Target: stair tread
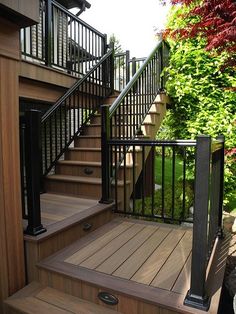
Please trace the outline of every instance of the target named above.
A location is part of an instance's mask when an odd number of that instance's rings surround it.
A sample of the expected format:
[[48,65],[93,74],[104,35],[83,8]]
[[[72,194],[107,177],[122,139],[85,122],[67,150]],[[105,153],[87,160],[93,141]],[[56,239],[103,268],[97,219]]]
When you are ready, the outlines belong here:
[[[100,178],[94,177],[76,176],[68,175],[52,174],[54,175],[49,175],[45,178],[49,180],[66,181],[78,183],[98,184],[96,185],[98,185],[102,183],[102,179]],[[118,186],[123,185],[123,180],[118,180]],[[129,184],[131,182],[127,180],[125,184]]]
[[84,138],[101,138],[101,135],[79,135],[77,138],[77,139]]
[[109,309],[100,305],[90,302],[68,294],[47,286],[43,286],[37,282],[33,282],[6,300],[5,303],[9,307],[19,311],[19,313],[31,314],[66,314],[71,313],[77,314],[81,313],[86,314],[122,314],[115,310]]
[[58,164],[72,165],[79,166],[88,166],[86,165],[98,167],[101,166],[101,162],[89,161],[85,161],[69,160],[62,160],[58,161]]
[[47,179],[51,180],[66,181],[82,183],[86,183],[101,184],[101,178],[91,177],[76,176],[68,175],[53,174],[46,177]]
[[86,150],[91,151],[101,151],[101,148],[87,147],[71,147],[67,149],[70,151],[88,151]]

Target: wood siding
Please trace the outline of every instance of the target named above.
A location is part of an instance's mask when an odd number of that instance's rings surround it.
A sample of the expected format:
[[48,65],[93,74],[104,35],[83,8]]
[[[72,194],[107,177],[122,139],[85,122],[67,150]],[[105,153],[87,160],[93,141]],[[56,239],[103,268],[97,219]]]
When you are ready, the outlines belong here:
[[7,21],[1,19],[0,22],[0,234],[0,252],[1,256],[0,265],[0,313],[1,311],[1,301],[9,295],[12,294],[23,286],[25,281],[24,270],[23,228],[22,224],[21,203],[19,152],[19,101],[18,96],[19,90],[18,75],[19,71],[18,62],[19,52],[18,37],[19,35],[17,27]]

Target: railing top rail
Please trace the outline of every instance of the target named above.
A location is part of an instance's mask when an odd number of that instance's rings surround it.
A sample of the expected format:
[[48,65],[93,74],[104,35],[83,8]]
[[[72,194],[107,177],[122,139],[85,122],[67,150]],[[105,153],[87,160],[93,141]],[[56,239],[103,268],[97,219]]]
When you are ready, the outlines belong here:
[[112,105],[109,110],[110,116],[112,116],[123,100],[129,92],[130,90],[134,85],[145,69],[147,65],[152,58],[155,54],[157,50],[161,47],[162,43],[162,40],[160,40],[157,44],[156,46],[150,54],[146,59],[142,65],[130,81],[126,86],[118,97]]
[[137,139],[133,140],[129,140],[123,139],[125,140],[118,140],[114,139],[108,141],[108,144],[112,145],[121,146],[127,145],[128,146],[136,145],[139,146],[194,146],[192,147],[196,146],[196,140],[143,140]]
[[67,98],[68,97],[85,81],[86,81],[89,76],[114,52],[111,50],[109,50],[100,60],[91,70],[86,73],[88,74],[85,75],[78,81],[60,98],[59,99],[42,117],[42,122],[44,122]]
[[147,58],[143,57],[138,57],[140,58],[135,57],[129,60],[129,61],[131,64],[134,58],[136,62],[143,61]]
[[106,36],[106,35],[100,32],[94,28],[90,25],[85,22],[79,18],[71,12],[69,11],[60,4],[54,0],[52,0],[52,4],[54,5],[65,13],[69,16],[73,18],[73,19],[77,21],[81,24],[89,29],[101,37],[105,38]]

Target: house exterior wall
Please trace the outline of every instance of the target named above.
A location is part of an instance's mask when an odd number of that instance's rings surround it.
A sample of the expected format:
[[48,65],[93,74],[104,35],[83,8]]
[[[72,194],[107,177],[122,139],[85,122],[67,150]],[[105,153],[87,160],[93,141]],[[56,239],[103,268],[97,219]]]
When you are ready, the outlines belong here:
[[[14,3],[26,8],[28,1],[21,1],[0,1],[0,4],[4,3],[9,5],[11,8],[10,16],[0,17],[0,257],[0,313],[3,313],[2,301],[12,294],[23,287],[25,283],[25,273],[24,256],[23,235],[21,197],[20,172],[19,141],[19,59],[20,55],[19,42],[19,33],[20,29],[19,20],[15,23],[12,22]],[[25,17],[24,25],[30,22],[27,16]]]

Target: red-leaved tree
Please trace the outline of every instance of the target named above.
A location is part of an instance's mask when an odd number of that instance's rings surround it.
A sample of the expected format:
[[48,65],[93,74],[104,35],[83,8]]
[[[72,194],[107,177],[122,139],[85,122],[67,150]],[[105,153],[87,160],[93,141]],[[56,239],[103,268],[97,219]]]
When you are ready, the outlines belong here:
[[[203,1],[195,0],[170,0],[171,4],[174,5],[180,4],[188,6],[191,8],[187,16],[195,16],[199,17],[198,22],[194,23],[189,23],[186,28],[174,30],[166,30],[164,36],[170,35],[176,37],[177,35],[183,38],[191,38],[200,35],[206,38],[207,42],[206,50],[212,50],[214,49],[220,52],[225,51],[229,52],[229,63],[235,66],[236,62],[234,58],[236,53],[236,0],[201,0]],[[163,4],[167,1],[161,0]]]

